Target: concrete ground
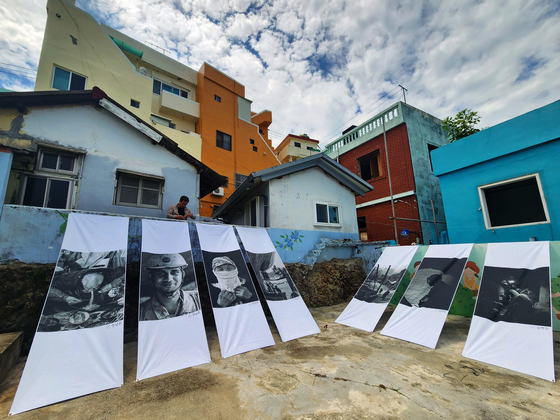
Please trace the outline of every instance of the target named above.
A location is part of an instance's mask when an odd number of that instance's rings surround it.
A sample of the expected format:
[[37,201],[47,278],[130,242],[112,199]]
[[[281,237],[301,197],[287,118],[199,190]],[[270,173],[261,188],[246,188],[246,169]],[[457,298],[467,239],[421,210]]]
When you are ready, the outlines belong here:
[[[212,363],[136,382],[136,343],[125,344],[124,383],[122,388],[101,392],[17,415],[17,419],[293,419],[430,419],[434,418],[473,419],[560,419],[560,385],[464,358],[460,355],[467,336],[470,319],[449,315],[436,350],[382,336],[378,333],[390,316],[387,312],[373,334],[333,323],[346,304],[310,310],[321,328],[320,334],[282,343],[271,321],[276,345],[222,360],[215,330],[208,331]],[[7,416],[24,364],[23,358],[12,370],[7,379],[0,387],[0,416]],[[556,377],[560,378],[560,333],[554,333]]]

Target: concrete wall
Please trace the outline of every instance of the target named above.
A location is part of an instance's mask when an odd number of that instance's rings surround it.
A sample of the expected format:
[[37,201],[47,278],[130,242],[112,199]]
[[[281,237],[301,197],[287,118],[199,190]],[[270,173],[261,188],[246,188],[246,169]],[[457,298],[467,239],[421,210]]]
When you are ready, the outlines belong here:
[[[86,90],[97,86],[106,92],[109,96],[131,112],[149,123],[152,111],[153,85],[152,77],[145,76],[139,73],[136,67],[105,32],[94,18],[83,10],[59,0],[47,0],[47,20],[35,86],[36,91],[54,90],[51,85],[55,65],[87,77]],[[182,120],[174,116],[168,117],[176,120],[178,130],[158,125],[157,129],[178,143],[181,148],[197,159],[201,160],[201,138],[183,133],[179,130],[194,130],[193,124],[183,126]],[[152,50],[148,52],[149,47],[141,45],[140,50],[147,52],[147,58],[154,62],[159,54],[163,67],[173,70],[188,69],[178,62],[174,67],[164,55]],[[188,85],[195,89],[196,81],[192,74],[193,69],[184,70],[178,75],[191,81]],[[154,66],[146,65],[156,78],[164,79]],[[131,99],[140,102],[140,109],[130,106]],[[77,44],[73,43],[71,36],[76,39]],[[135,47],[140,47],[135,43]]]
[[[197,197],[199,193],[199,177],[195,168],[157,144],[152,144],[151,140],[137,130],[104,109],[96,109],[92,106],[75,106],[43,109],[32,109],[24,117],[22,132],[31,144],[28,150],[37,150],[38,143],[49,146],[78,149],[85,154],[82,176],[80,181],[76,199],[76,209],[91,211],[154,217],[165,217],[168,205],[177,203],[180,196],[184,194],[190,197],[189,207],[195,212],[198,206]],[[145,175],[165,178],[162,209],[148,209],[113,205],[116,185],[117,170],[126,170]]]
[[[430,163],[430,157],[428,149],[428,143],[439,148],[447,143],[442,127],[442,121],[416,108],[401,103],[402,113],[406,122],[416,193],[419,216],[420,220],[433,220],[433,215],[435,211],[436,220],[445,222],[445,216],[441,191],[438,178],[433,173]],[[439,243],[440,239],[434,228],[434,224],[422,222],[422,229],[424,244]],[[445,225],[438,224],[438,234],[447,229]],[[432,212],[432,203],[433,199],[434,212]]]
[[[278,179],[269,180],[270,226],[276,228],[309,230],[323,232],[358,233],[354,193],[333,178],[323,172],[320,168],[315,167],[307,170],[294,173]],[[340,205],[340,213],[341,227],[327,226],[314,226],[315,202],[335,203]]]
[[[435,173],[439,176],[447,217],[449,237],[451,243],[481,242],[479,243],[526,241],[533,236],[540,240],[560,240],[560,184],[558,180],[560,176],[560,126],[557,117],[560,112],[560,100],[549,105],[480,132],[432,152]],[[550,217],[551,223],[489,229],[485,227],[478,190],[479,186],[514,178],[533,173],[539,173]]]
[[[10,150],[0,147],[0,205],[4,202],[6,195],[6,191],[8,183],[12,161],[13,155]],[[2,208],[0,206],[0,217],[2,212]]]

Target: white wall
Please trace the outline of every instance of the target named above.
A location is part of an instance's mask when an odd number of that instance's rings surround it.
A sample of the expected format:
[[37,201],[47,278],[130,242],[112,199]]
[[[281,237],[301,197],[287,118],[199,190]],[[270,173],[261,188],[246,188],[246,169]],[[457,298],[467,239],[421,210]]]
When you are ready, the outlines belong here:
[[[321,231],[331,231],[345,233],[358,233],[354,192],[342,185],[335,179],[324,172],[319,168],[315,167],[273,180],[269,182],[270,200],[270,227],[279,228]],[[341,227],[314,226],[315,202],[324,202],[340,204],[340,213]]]
[[[196,169],[158,144],[152,144],[151,140],[137,130],[104,109],[97,109],[93,106],[80,106],[57,107],[45,109],[32,109],[26,117],[22,131],[47,145],[85,149],[86,152],[77,209],[82,210],[155,217],[165,217],[168,205],[177,203],[180,196],[184,194],[190,197],[189,209],[198,214],[198,204],[199,184]],[[150,209],[113,205],[117,169],[126,170],[148,175],[165,178],[162,209]]]

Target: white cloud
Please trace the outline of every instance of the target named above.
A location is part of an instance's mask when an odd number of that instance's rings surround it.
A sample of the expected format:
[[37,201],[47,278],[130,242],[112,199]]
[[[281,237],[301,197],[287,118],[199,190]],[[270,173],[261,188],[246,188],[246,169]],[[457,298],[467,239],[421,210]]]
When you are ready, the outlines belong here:
[[[272,137],[276,144],[288,133],[305,133],[322,141],[334,140],[346,126],[363,121],[400,98],[397,85],[401,84],[408,89],[407,99],[410,104],[443,119],[464,108],[476,109],[482,117],[481,126],[489,126],[560,99],[560,9],[556,0],[461,0],[457,1],[403,0],[396,2],[376,0],[277,0],[273,2],[244,0],[78,0],[78,5],[94,15],[99,20],[141,41],[153,43],[171,51],[171,56],[196,69],[206,60],[246,86],[246,97],[253,101],[253,110],[269,109],[273,112]],[[0,6],[0,62],[36,68],[46,18],[45,1],[25,2],[6,0]],[[29,81],[0,72],[0,86],[17,89],[31,86]],[[379,99],[387,91],[395,95],[391,100]]]

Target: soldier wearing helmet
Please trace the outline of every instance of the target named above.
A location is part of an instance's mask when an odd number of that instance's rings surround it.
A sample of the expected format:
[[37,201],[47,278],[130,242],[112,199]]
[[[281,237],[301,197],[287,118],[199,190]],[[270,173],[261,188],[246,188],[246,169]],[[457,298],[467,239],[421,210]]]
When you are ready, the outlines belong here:
[[165,319],[183,315],[200,310],[200,302],[195,280],[185,286],[185,269],[188,265],[183,257],[179,254],[148,254],[145,262],[143,265],[143,274],[147,275],[152,286],[153,290],[151,297],[140,305],[140,310],[139,319],[143,321]]

